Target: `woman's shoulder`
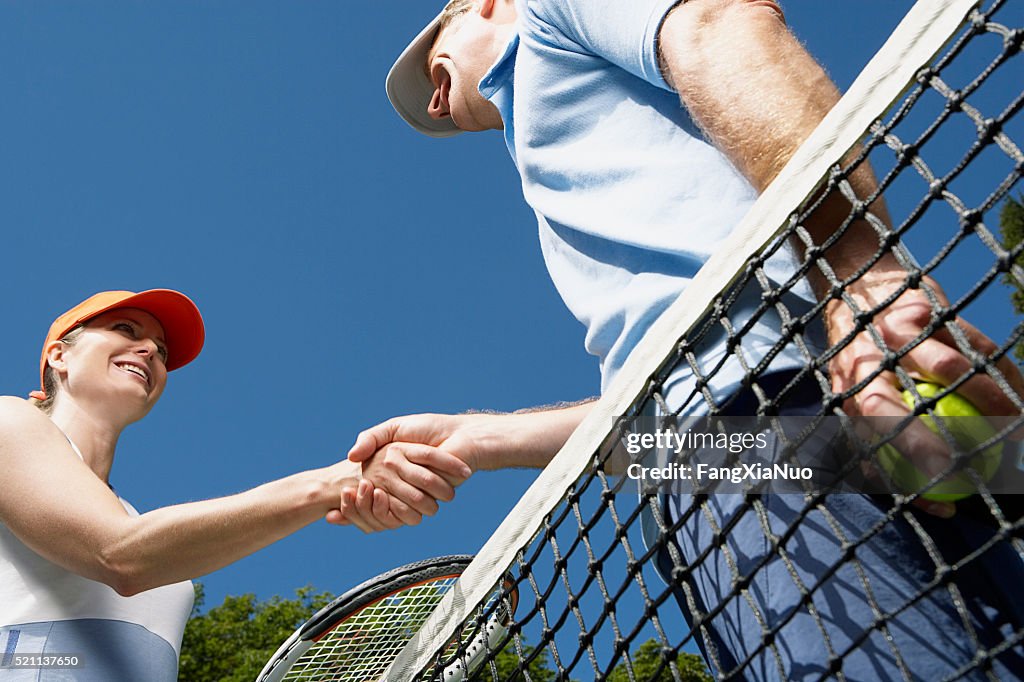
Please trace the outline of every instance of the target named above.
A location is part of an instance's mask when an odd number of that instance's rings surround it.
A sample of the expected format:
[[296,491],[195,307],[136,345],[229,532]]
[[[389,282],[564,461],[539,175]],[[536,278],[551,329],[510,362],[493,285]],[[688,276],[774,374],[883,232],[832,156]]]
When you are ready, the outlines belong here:
[[20,414],[29,414],[33,412],[45,418],[45,416],[30,400],[14,396],[4,395],[0,395],[0,414],[11,414],[15,415]]
[[51,420],[30,401],[16,396],[0,396],[0,435],[7,434],[13,431],[22,432],[28,431],[47,430],[55,428]]
[[22,461],[27,455],[37,459],[41,452],[55,451],[70,447],[66,438],[53,421],[30,401],[12,396],[0,396],[0,470],[12,471],[11,467]]

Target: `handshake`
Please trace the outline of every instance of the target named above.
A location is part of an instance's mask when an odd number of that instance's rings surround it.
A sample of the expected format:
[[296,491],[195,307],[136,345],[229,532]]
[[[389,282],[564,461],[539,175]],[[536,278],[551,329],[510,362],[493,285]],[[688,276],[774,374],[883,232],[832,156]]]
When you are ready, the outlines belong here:
[[338,507],[327,514],[326,521],[339,525],[354,525],[367,533],[418,524],[424,515],[431,516],[438,511],[439,502],[452,501],[457,488],[476,471],[518,467],[542,468],[552,459],[594,404],[589,402],[510,414],[478,413],[457,415],[425,414],[393,418],[360,433],[346,460],[334,465],[348,470],[348,481],[352,480],[351,467],[359,467],[358,487],[342,487]]
[[339,508],[327,514],[327,521],[339,525],[354,525],[366,533],[418,524],[424,516],[432,516],[439,510],[439,502],[448,502],[454,498],[455,488],[469,478],[474,470],[468,463],[470,448],[465,447],[465,439],[448,442],[459,430],[461,418],[447,415],[418,415],[393,419],[360,433],[348,454],[348,462],[360,466],[360,479],[357,488],[345,487],[341,491]]

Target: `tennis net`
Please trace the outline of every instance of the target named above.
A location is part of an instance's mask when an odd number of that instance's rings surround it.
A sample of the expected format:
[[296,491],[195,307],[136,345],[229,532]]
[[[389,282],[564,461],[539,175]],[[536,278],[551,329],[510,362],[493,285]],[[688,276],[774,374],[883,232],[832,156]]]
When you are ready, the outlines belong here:
[[[952,452],[944,471],[913,476],[889,447],[922,422],[913,416],[865,426],[844,410],[878,378],[897,382],[920,415],[937,416],[940,399],[982,376],[992,379],[1018,413],[1024,408],[1010,367],[1024,337],[1011,297],[1024,304],[1024,243],[1013,237],[1024,158],[1018,143],[1024,139],[1021,44],[1024,38],[1020,1],[921,0],[716,256],[702,270],[686,295],[662,316],[590,415],[490,539],[453,589],[388,671],[388,680],[435,679],[464,653],[454,644],[462,627],[484,628],[496,608],[478,610],[493,590],[517,590],[519,604],[501,641],[491,647],[476,675],[484,679],[861,679],[868,669],[876,679],[987,679],[1024,677],[1024,617],[1019,584],[999,585],[998,573],[1024,561],[1024,529],[1015,418],[982,427],[933,426]],[[834,455],[827,484],[812,480],[823,468],[786,484],[742,474],[736,480],[694,481],[700,448],[672,447],[683,435],[703,433],[767,435],[778,460],[800,466],[808,452]],[[967,359],[936,396],[915,383],[914,358],[938,341]],[[907,273],[880,301],[852,293],[866,270],[889,257]],[[917,335],[895,339],[880,321],[882,311],[896,310],[909,295],[928,308]],[[865,340],[874,345],[872,366],[836,386],[829,365],[845,348]],[[828,260],[837,242],[868,239],[867,260],[856,272],[838,272]],[[822,347],[827,307],[843,306],[856,330]],[[680,475],[648,486],[627,474],[631,463]],[[954,519],[939,518],[917,508],[930,500],[957,501]],[[782,330],[777,343],[751,338],[759,318]],[[701,348],[723,336],[731,353],[726,358],[706,358]],[[816,240],[811,225],[825,215],[837,226],[831,238]],[[712,468],[734,470],[745,463],[729,447]],[[810,278],[824,295],[802,307],[795,303]],[[983,345],[960,318],[976,320],[995,344]],[[799,362],[777,372],[780,357],[799,357]],[[782,277],[772,264],[795,259]],[[638,434],[678,439],[647,443]]]

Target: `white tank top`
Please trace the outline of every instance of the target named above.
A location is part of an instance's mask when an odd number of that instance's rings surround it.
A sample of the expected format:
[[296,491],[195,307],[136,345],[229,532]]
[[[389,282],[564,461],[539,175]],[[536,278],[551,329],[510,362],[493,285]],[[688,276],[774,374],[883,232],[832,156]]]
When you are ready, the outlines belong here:
[[[140,626],[172,647],[175,660],[180,652],[181,638],[192,607],[194,595],[191,581],[186,581],[152,589],[130,597],[121,596],[105,584],[77,575],[40,556],[19,540],[4,524],[0,524],[0,629],[23,625],[81,620],[100,620]],[[119,497],[120,502],[131,516],[140,516],[127,501]],[[81,457],[80,450],[72,443],[76,453]]]

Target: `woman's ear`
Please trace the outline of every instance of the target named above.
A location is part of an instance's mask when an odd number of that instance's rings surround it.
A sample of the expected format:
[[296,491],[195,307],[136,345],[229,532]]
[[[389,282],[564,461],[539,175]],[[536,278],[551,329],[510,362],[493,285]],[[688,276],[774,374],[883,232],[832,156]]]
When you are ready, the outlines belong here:
[[64,355],[67,346],[62,342],[57,340],[51,342],[48,346],[46,352],[47,364],[56,371],[60,372],[66,369],[66,363]]

